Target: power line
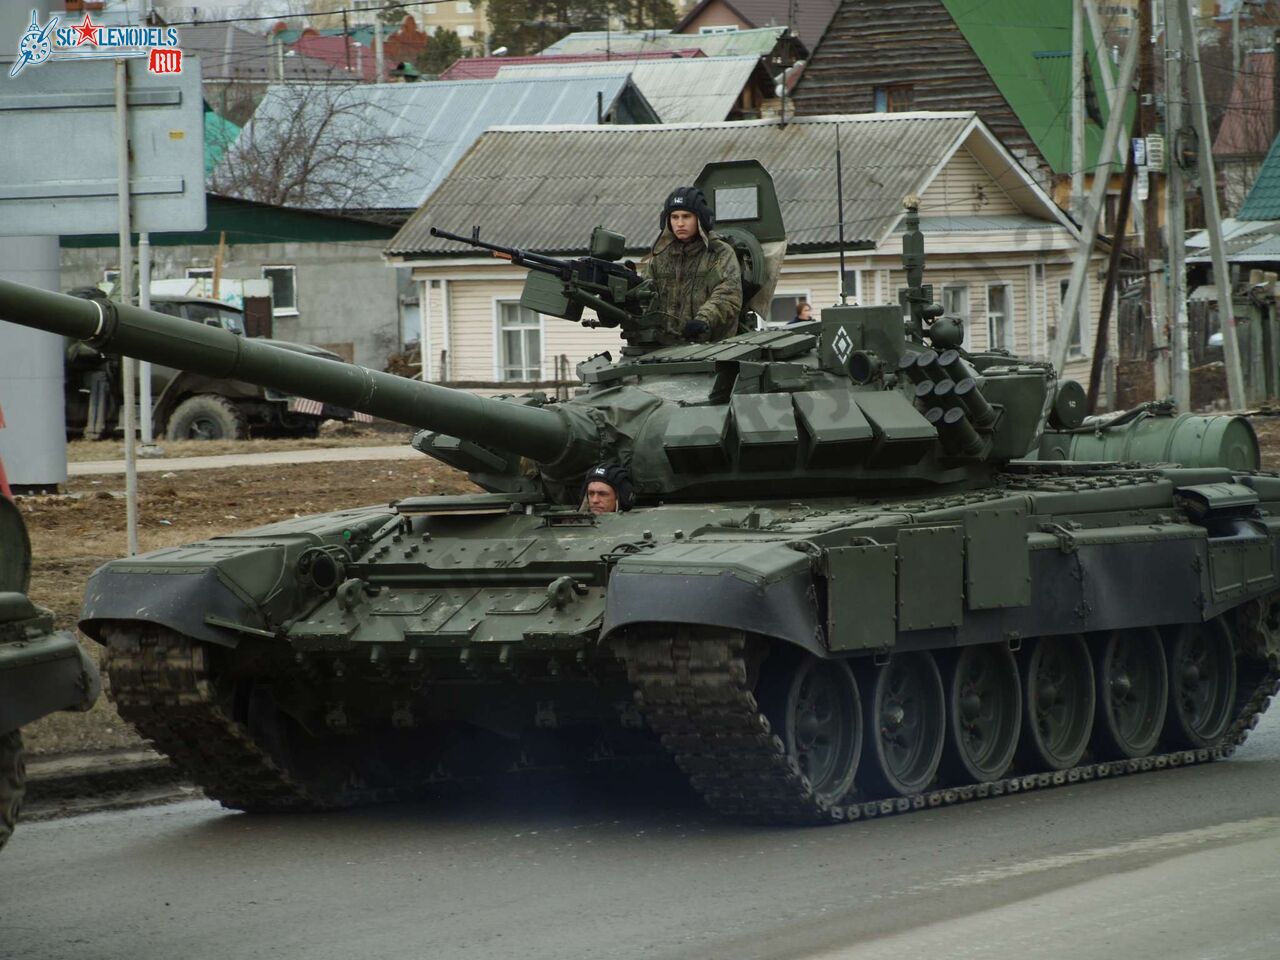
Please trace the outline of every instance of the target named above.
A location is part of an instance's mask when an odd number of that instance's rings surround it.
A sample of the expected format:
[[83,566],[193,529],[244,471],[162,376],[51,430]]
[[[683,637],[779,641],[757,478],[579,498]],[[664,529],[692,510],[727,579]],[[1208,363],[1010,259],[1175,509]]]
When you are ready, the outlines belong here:
[[344,8],[329,10],[316,10],[298,13],[289,13],[267,16],[255,16],[215,19],[180,21],[166,21],[164,25],[177,27],[182,26],[197,26],[254,22],[263,22],[358,13],[365,14],[372,12],[378,13],[384,10],[436,5],[450,2],[450,0],[408,0],[410,2],[388,3],[375,10],[369,7],[353,8]]

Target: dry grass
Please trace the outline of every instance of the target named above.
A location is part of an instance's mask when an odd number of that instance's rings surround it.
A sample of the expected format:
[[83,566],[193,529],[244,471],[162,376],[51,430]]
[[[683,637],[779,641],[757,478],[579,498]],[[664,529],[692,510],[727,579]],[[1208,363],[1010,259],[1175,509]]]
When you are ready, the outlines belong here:
[[[243,440],[206,441],[192,440],[177,441],[157,440],[166,458],[206,456],[346,447],[383,446],[409,442],[414,434],[411,429],[397,426],[359,425],[327,421],[317,438],[262,438]],[[68,462],[86,462],[124,459],[124,441],[114,439],[101,441],[74,440],[67,444]]]

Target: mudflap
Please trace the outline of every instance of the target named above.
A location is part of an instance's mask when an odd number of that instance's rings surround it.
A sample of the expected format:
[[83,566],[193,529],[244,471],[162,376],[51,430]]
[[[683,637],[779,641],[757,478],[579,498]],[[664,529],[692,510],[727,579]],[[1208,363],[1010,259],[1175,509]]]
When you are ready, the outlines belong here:
[[650,623],[697,625],[759,634],[786,641],[824,658],[830,656],[825,643],[810,556],[778,542],[674,544],[652,552],[624,557],[616,563],[609,577],[601,639],[606,641],[627,626]]

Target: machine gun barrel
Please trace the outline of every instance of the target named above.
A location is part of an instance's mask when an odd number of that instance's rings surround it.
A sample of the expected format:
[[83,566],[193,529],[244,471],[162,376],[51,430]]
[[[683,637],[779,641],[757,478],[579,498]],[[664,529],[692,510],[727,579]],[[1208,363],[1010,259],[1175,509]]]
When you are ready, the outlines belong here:
[[515,264],[558,275],[567,280],[572,273],[574,265],[569,261],[515,248],[490,243],[479,239],[478,235],[467,237],[434,227],[430,227],[430,235],[491,251],[496,256],[510,261]]
[[554,463],[566,453],[580,431],[565,412],[481,397],[464,391],[370,370],[359,366],[285,350],[217,328],[118,303],[83,299],[0,280],[0,319],[87,342],[100,349],[219,378],[236,379],[347,408],[417,428],[431,430],[498,448],[544,463]]

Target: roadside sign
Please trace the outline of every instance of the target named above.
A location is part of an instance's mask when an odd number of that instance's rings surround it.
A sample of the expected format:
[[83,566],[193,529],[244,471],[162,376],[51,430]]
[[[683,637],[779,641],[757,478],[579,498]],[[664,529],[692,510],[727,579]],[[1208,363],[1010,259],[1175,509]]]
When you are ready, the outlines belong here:
[[[0,77],[0,123],[7,149],[0,153],[0,235],[13,236],[115,233],[117,226],[118,182],[115,145],[114,62],[110,59],[65,59],[30,66],[11,78],[6,69]],[[203,112],[199,58],[183,58],[180,73],[152,73],[147,58],[128,58],[128,113],[131,168],[132,228],[134,232],[199,231],[206,226],[204,183]]]

